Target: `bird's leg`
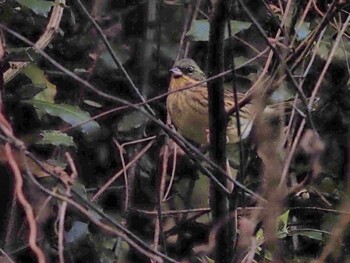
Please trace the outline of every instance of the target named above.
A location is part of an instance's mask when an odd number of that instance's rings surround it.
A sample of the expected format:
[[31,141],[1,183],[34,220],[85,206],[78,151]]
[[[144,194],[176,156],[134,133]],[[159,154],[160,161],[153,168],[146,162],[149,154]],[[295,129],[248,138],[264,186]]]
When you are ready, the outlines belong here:
[[[234,178],[231,172],[231,169],[229,164],[229,160],[226,158],[226,172],[227,176],[233,180],[234,180]],[[227,180],[227,184],[226,185],[229,192],[232,192],[234,188],[234,184],[231,180]],[[210,142],[210,138],[209,129],[206,129],[206,139],[209,144]],[[229,142],[229,139],[227,135],[226,137],[226,141]]]

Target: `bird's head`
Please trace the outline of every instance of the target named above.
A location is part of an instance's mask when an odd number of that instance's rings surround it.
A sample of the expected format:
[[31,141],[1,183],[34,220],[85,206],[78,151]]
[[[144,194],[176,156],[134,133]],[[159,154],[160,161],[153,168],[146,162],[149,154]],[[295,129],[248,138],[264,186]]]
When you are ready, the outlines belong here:
[[206,75],[204,73],[196,63],[196,62],[191,59],[181,59],[175,63],[173,68],[169,69],[172,74],[174,78],[178,78],[183,77],[185,76],[197,81],[201,81],[206,79]]

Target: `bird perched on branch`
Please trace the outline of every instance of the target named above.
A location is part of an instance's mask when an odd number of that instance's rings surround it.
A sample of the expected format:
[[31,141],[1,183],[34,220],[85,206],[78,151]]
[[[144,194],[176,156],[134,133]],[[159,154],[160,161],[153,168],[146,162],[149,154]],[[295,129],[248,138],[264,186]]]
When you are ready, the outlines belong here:
[[[202,144],[208,143],[207,137],[209,128],[208,107],[208,93],[206,81],[192,88],[180,90],[188,86],[201,82],[206,79],[206,76],[196,63],[191,59],[182,59],[175,63],[174,67],[170,70],[172,74],[170,85],[170,91],[173,92],[167,96],[167,109],[173,123],[181,134],[185,137],[197,143]],[[239,109],[240,121],[241,139],[247,138],[252,128],[255,115],[252,104],[247,104]],[[228,143],[237,143],[240,139],[238,135],[235,114],[229,117],[227,129],[227,139]],[[224,98],[226,112],[235,105],[234,100],[233,93],[225,89]],[[242,98],[243,94],[238,93],[238,99]]]

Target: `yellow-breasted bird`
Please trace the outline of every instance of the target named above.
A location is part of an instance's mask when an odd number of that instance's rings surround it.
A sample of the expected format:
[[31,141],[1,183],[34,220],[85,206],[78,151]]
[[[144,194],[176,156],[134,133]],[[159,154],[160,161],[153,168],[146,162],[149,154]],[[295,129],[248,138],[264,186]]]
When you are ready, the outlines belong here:
[[[203,83],[198,86],[192,88],[169,94],[167,98],[167,109],[173,123],[181,134],[185,137],[197,143],[202,144],[208,143],[207,136],[209,128],[208,105],[208,92],[206,83]],[[175,63],[174,67],[170,70],[172,74],[169,91],[175,91],[199,82],[205,80],[206,76],[196,63],[191,59],[182,59]],[[244,139],[248,136],[252,128],[255,115],[252,104],[247,104],[240,109],[241,138]],[[228,143],[237,143],[240,139],[237,133],[237,123],[233,114],[228,121],[227,132]],[[234,106],[234,100],[233,93],[225,90],[224,96],[224,100],[226,111]],[[238,99],[242,98],[243,94],[238,94]]]

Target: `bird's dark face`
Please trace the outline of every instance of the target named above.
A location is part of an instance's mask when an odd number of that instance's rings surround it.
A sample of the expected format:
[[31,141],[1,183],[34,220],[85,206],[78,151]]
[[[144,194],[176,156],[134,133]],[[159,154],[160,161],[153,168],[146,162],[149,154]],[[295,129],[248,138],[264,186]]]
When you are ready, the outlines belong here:
[[196,63],[196,62],[191,59],[182,59],[178,61],[177,61],[174,66],[170,71],[173,74],[174,78],[179,78],[183,76],[186,76],[198,81],[206,80],[206,76]]

